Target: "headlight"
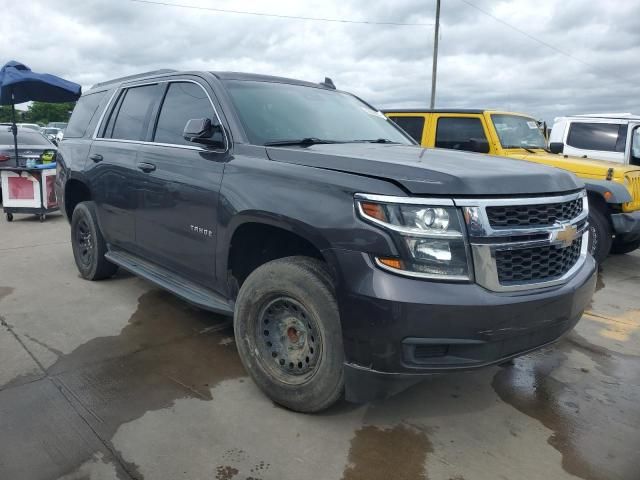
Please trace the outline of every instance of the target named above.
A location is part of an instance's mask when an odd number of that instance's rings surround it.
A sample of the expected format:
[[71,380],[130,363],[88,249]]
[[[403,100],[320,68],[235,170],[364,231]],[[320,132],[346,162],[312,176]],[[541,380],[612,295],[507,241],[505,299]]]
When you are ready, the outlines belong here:
[[356,199],[357,210],[363,219],[391,231],[398,240],[398,246],[401,252],[400,258],[375,257],[375,261],[380,267],[403,274],[420,277],[450,280],[470,280],[471,272],[468,251],[461,213],[450,200],[434,199],[430,201],[421,199],[375,195],[357,194]]

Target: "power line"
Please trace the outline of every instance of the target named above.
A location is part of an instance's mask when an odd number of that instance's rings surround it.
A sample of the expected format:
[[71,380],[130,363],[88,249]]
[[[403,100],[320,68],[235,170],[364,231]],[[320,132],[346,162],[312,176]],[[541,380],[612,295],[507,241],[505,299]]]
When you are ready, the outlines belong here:
[[433,26],[433,23],[413,23],[391,22],[386,22],[359,20],[355,20],[339,18],[329,18],[311,17],[288,15],[274,14],[259,12],[227,9],[190,5],[179,4],[152,0],[128,0],[137,3],[173,7],[209,11],[221,13],[237,14],[287,19],[327,22],[355,24],[380,25],[393,26]]
[[581,59],[548,43],[509,23],[497,17],[467,0],[459,0],[462,2],[488,16],[500,23],[515,31],[540,44],[552,50],[584,65],[597,70],[600,70],[600,68]]

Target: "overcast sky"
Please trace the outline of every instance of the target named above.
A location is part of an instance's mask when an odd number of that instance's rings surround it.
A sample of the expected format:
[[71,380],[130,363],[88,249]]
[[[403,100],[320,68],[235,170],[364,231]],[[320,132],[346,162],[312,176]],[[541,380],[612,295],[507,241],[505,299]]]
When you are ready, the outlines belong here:
[[[350,90],[379,107],[428,105],[430,91],[433,32],[432,25],[401,26],[311,21],[225,13],[140,3],[129,0],[3,0],[0,63],[13,59],[27,64],[34,70],[55,73],[85,86],[107,79],[159,68],[231,70],[273,74],[318,82],[329,75],[340,89]],[[561,114],[629,111],[640,114],[640,0],[467,0],[479,8],[570,56],[558,52],[516,31],[461,0],[442,0],[437,107],[496,108],[526,112],[549,121]],[[433,24],[436,0],[271,0],[165,0],[169,3],[286,15],[343,19],[359,21]]]

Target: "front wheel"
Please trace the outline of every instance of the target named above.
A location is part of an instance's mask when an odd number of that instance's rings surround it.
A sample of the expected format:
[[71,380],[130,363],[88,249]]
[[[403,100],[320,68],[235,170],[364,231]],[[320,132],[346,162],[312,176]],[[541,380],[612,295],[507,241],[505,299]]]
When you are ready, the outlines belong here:
[[315,259],[306,257],[287,257],[266,263],[252,272],[243,284],[238,294],[234,319],[235,338],[241,361],[254,381],[273,401],[295,411],[304,412],[315,412],[328,408],[340,398],[344,384],[343,364],[344,355],[339,314],[332,281],[325,264]]
[[608,219],[602,211],[598,208],[592,208],[589,213],[589,252],[591,253],[598,264],[604,261],[611,249],[613,239],[612,238],[612,230]]
[[118,267],[106,260],[104,255],[107,251],[106,243],[98,225],[95,206],[94,202],[89,201],[79,203],[75,208],[73,212],[71,224],[71,240],[74,257],[77,267],[82,277],[89,280],[98,280],[111,277],[116,271]]

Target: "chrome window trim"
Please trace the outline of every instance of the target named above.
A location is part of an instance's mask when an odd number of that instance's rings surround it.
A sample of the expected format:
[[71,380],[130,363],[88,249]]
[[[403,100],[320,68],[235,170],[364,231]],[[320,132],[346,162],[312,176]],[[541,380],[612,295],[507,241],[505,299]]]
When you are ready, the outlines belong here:
[[[92,140],[111,141],[130,143],[178,148],[202,151],[216,152],[227,152],[230,148],[231,144],[223,124],[216,107],[211,97],[206,89],[202,84],[194,80],[175,78],[153,81],[119,86],[112,95],[101,115],[92,137]],[[222,128],[225,144],[224,149],[207,149],[197,146],[193,146],[181,144],[172,144],[155,142],[132,140],[98,137],[98,133],[103,125],[104,118],[107,112],[111,109],[114,98],[126,89],[152,85],[169,84],[171,83],[193,83],[199,86],[203,90],[207,97],[217,119]],[[159,114],[162,108],[161,104],[158,113]]]
[[114,98],[118,93],[121,89],[116,89],[111,96],[108,101],[100,116],[97,124],[94,130],[94,132],[91,138],[92,140],[96,140],[98,132],[101,126],[105,116],[107,112],[111,107]]
[[103,138],[98,137],[94,141],[104,142],[127,143],[145,145],[158,146],[162,146],[166,147],[186,149],[207,152],[212,152],[217,150],[211,150],[205,149],[201,147],[185,145],[175,144],[158,143],[154,142],[142,141],[119,139],[115,139]]

